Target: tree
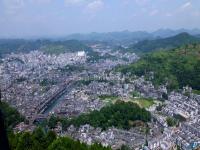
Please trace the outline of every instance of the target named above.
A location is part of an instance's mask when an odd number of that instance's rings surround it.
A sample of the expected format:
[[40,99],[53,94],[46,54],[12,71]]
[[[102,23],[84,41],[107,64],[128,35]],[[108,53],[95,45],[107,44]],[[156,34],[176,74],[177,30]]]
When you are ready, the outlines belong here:
[[55,128],[56,125],[58,121],[58,118],[53,115],[52,115],[49,120],[48,122],[48,126],[50,129]]
[[167,120],[167,125],[171,127],[176,125],[177,123],[177,122],[174,118],[168,117],[167,116],[166,122]]
[[22,134],[19,138],[19,139],[16,150],[34,150],[34,143],[32,139],[31,134],[28,132],[26,132]]
[[78,150],[76,149],[81,150],[87,150],[87,146],[84,144],[79,143],[81,142],[74,141],[71,139],[66,137],[62,137],[57,139],[48,147],[48,150],[56,150],[54,149],[59,150]]
[[45,140],[46,138],[46,143],[45,147],[47,148],[56,138],[56,133],[53,131],[48,131],[48,133],[46,135]]
[[38,150],[42,150],[45,149],[46,139],[45,140],[46,137],[44,132],[42,128],[40,127],[38,128],[33,131],[32,138],[34,143],[34,147],[37,147]]
[[5,116],[6,116],[5,119],[5,128],[6,126],[7,130],[11,130],[16,125],[20,122],[24,121],[24,117],[22,117],[18,111],[14,108],[11,107],[5,102],[0,101],[0,110],[2,111],[2,115]]
[[3,149],[9,149],[8,138],[7,137],[6,128],[4,120],[4,117],[1,111],[1,108],[0,111],[0,147]]
[[122,145],[120,149],[118,150],[131,150],[130,147],[129,147],[126,145]]
[[83,114],[77,117],[67,121],[62,121],[62,125],[65,126],[65,129],[70,125],[72,124],[78,127],[81,125],[88,124],[92,125],[94,127],[100,127],[103,129],[105,129],[109,127],[114,126],[118,128],[128,129],[132,127],[132,124],[128,122],[132,122],[138,120],[139,120],[143,122],[147,122],[151,120],[151,116],[150,112],[149,112],[144,109],[139,107],[138,105],[131,102],[127,102],[127,103],[122,101],[118,101],[114,104],[112,104],[108,106],[104,107],[99,111],[92,111],[91,113],[87,114]]

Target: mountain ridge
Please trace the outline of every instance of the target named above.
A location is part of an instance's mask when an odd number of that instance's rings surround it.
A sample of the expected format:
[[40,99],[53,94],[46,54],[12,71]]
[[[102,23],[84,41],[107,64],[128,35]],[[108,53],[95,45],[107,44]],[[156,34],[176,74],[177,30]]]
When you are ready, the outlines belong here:
[[137,43],[130,46],[129,49],[129,50],[133,51],[137,53],[144,53],[153,51],[162,49],[167,50],[165,49],[170,49],[178,47],[182,45],[190,44],[195,43],[196,43],[200,42],[200,38],[191,35],[185,32],[181,33],[171,37],[164,38],[152,40],[147,40],[141,41]]

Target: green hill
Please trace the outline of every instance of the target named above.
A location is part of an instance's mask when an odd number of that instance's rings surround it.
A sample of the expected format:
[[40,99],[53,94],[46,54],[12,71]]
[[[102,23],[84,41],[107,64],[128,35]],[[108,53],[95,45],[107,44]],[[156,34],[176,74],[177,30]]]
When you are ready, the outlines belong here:
[[153,71],[154,75],[154,77],[155,78],[151,79],[155,85],[166,84],[167,84],[168,88],[169,89],[173,89],[180,88],[187,85],[191,86],[193,89],[200,90],[200,44],[193,44],[189,45],[183,46],[182,47],[166,51],[158,51],[147,54],[142,57],[137,63],[126,66],[123,66],[116,69],[124,74],[129,73],[133,75],[139,75],[137,76],[145,75],[146,78],[150,80],[150,75]]
[[[7,133],[9,144],[10,150],[51,150],[60,149],[81,150],[111,150],[111,148],[109,147],[104,147],[100,144],[87,145],[78,141],[76,141],[68,137],[60,137],[55,134],[54,131],[50,130],[47,131],[46,128],[44,129],[40,127],[36,128],[32,133],[28,132],[16,133],[15,135],[12,130],[14,126],[20,122],[24,121],[24,119],[15,108],[10,107],[9,104],[0,101],[0,110],[3,114],[3,116],[5,120],[5,127],[3,128],[7,128]],[[2,135],[2,131],[1,129],[1,133]],[[2,147],[3,143],[1,143]]]
[[54,53],[58,54],[56,53],[72,52],[83,51],[83,50],[89,52],[91,52],[91,48],[90,48],[81,42],[76,40],[66,40],[68,41],[63,41],[49,42],[46,44],[41,45],[39,49],[45,52],[50,53]]
[[151,116],[150,112],[146,111],[144,108],[140,108],[137,104],[130,102],[116,101],[116,103],[102,108],[100,111],[92,111],[91,113],[87,114],[83,114],[75,118],[70,119],[72,120],[65,119],[61,121],[64,129],[65,129],[70,125],[72,124],[78,127],[85,124],[89,124],[94,127],[101,127],[102,129],[106,129],[113,126],[120,129],[129,129],[132,127],[134,127],[132,123],[136,121],[140,121],[144,123],[145,123],[151,120]]
[[36,128],[32,133],[28,132],[26,132],[15,134],[9,136],[10,149],[13,150],[111,150],[111,148],[109,147],[104,147],[100,144],[94,143],[96,144],[88,145],[79,141],[74,140],[69,137],[62,137],[58,136],[53,132],[55,131],[49,130],[47,133],[44,129],[40,128]]
[[162,39],[149,40],[141,41],[131,46],[130,46],[129,50],[136,51],[134,52],[140,53],[144,53],[153,51],[163,49],[170,49],[178,47],[182,45],[190,44],[200,42],[200,38],[193,36],[187,33],[181,33],[175,36]]

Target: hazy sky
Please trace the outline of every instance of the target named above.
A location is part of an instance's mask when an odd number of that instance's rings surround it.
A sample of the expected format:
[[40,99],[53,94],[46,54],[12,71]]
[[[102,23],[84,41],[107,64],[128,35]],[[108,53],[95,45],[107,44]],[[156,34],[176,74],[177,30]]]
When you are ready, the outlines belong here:
[[0,37],[15,37],[38,36],[42,36],[65,35],[73,33],[104,32],[112,31],[131,30],[129,31],[144,30],[151,31],[160,28],[170,28],[174,29],[181,28],[196,28],[200,27],[200,0],[0,0]]

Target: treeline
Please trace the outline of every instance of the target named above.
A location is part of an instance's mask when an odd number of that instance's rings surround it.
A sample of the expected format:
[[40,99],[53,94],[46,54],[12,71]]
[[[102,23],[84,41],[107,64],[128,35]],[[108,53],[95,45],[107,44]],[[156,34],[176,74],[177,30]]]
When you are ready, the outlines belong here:
[[111,148],[106,148],[99,144],[94,144],[90,146],[80,142],[81,141],[74,141],[73,139],[66,137],[57,137],[57,135],[52,131],[45,132],[42,128],[37,128],[37,129],[32,132],[34,133],[27,132],[9,135],[9,139],[10,147],[11,150],[111,150]]
[[[166,84],[167,84],[168,89],[173,90],[171,89],[176,89],[181,88],[188,85],[194,89],[199,90],[200,90],[200,58],[199,60],[200,52],[200,44],[192,44],[190,45],[182,46],[182,47],[166,51],[159,51],[148,54],[147,54],[141,58],[138,62],[127,66],[122,66],[117,68],[117,72],[118,70],[124,74],[130,73],[129,74],[140,76],[144,75],[148,80],[152,80],[155,85]],[[152,79],[152,75],[153,73],[153,77]]]
[[66,130],[69,126],[73,124],[74,126],[78,127],[82,125],[89,124],[94,127],[100,127],[104,130],[108,128],[113,126],[114,127],[124,129],[129,129],[134,126],[134,121],[140,121],[147,122],[151,120],[151,116],[150,112],[149,112],[144,109],[139,107],[137,104],[129,102],[117,101],[116,103],[102,108],[100,111],[93,111],[87,114],[83,114],[75,118],[70,119],[64,119],[62,118],[60,119],[53,116],[49,119],[48,124],[48,126],[54,128],[57,122],[60,121],[62,124],[64,130]]

